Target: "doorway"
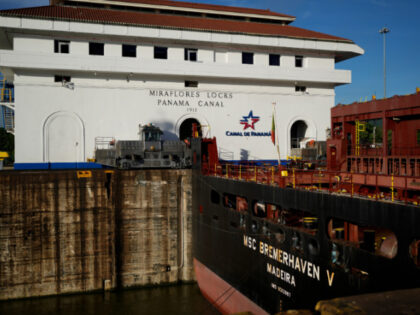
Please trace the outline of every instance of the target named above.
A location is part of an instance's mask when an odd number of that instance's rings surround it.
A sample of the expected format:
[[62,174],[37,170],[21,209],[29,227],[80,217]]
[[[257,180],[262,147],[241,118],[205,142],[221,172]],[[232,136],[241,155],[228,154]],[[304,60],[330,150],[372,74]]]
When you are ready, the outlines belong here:
[[179,128],[179,136],[180,140],[184,140],[187,138],[192,137],[193,129],[193,124],[196,124],[198,133],[199,138],[200,137],[202,136],[201,127],[201,126],[198,120],[194,118],[188,118],[182,122]]
[[300,142],[306,137],[306,133],[308,128],[307,124],[303,121],[299,120],[294,123],[293,124],[291,128],[291,134],[290,132],[291,138],[291,148],[300,148]]

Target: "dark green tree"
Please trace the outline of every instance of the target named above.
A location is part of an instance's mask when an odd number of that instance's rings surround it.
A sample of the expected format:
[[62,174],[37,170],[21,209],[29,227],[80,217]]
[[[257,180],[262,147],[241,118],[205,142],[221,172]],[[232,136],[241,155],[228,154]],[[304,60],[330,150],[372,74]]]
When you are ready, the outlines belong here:
[[[376,120],[369,120],[365,122],[365,130],[364,132],[360,132],[360,143],[363,145],[370,145],[374,143],[378,145],[382,144],[382,122],[381,118]],[[373,138],[375,134],[375,141],[373,141]],[[375,133],[374,131],[375,128]]]

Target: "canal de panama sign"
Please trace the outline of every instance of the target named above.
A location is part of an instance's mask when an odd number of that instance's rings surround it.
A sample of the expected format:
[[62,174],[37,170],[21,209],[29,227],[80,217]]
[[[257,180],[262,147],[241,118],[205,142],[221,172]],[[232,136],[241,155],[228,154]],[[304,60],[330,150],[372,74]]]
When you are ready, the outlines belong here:
[[[232,92],[216,91],[178,90],[150,89],[148,91],[148,96],[155,100],[154,101],[156,106],[161,107],[183,108],[188,112],[198,112],[201,107],[201,109],[208,108],[225,108],[228,102],[234,100],[234,95]],[[238,125],[238,130],[226,131],[225,135],[229,137],[271,137],[271,131],[258,131],[256,125],[260,120],[260,116],[254,114],[253,110],[250,110],[249,113],[244,115],[239,121],[239,125],[243,126],[242,131]]]
[[271,132],[270,131],[266,132],[262,132],[258,131],[255,130],[256,126],[254,125],[260,121],[260,117],[256,115],[254,115],[253,110],[250,110],[249,114],[241,117],[243,118],[239,121],[240,125],[243,125],[243,130],[237,131],[226,131],[226,136],[250,137],[263,137],[267,136],[267,137],[271,136]]

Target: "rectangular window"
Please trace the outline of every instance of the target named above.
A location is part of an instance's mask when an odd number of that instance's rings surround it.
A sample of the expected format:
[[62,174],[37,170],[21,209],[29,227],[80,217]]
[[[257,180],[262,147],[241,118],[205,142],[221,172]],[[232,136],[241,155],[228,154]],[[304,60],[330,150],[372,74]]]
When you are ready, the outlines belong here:
[[198,86],[198,81],[185,81],[185,87],[193,87],[197,88]]
[[123,44],[122,47],[122,56],[125,57],[136,57],[136,50],[137,46],[135,45],[131,45]]
[[104,55],[104,43],[101,43],[89,42],[89,55]]
[[254,62],[254,54],[249,52],[242,52],[242,64],[253,64]]
[[155,46],[154,49],[154,58],[157,59],[167,59],[168,57],[168,49],[167,47],[163,47]]
[[57,53],[69,54],[69,49],[70,43],[69,41],[59,40],[54,40],[54,52]]
[[306,92],[306,87],[304,86],[295,86],[295,91],[298,92]]
[[197,61],[197,49],[187,48],[185,48],[184,53],[184,60],[189,61]]
[[303,67],[303,56],[295,56],[295,67]]
[[272,66],[280,66],[280,55],[276,54],[269,54],[269,65]]
[[71,77],[69,76],[55,75],[54,78],[54,82],[63,82],[61,83],[71,82]]

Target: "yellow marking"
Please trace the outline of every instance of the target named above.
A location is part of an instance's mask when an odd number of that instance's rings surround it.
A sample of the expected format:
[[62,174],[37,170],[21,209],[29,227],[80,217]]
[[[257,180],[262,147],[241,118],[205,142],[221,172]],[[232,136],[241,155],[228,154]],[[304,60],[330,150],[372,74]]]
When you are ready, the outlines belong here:
[[296,188],[295,185],[296,184],[295,179],[295,170],[293,167],[292,171],[293,169],[293,188]]
[[331,273],[331,276],[329,270],[327,270],[328,283],[331,288],[333,282],[334,276],[334,272]]
[[2,158],[8,158],[9,156],[8,152],[2,151],[0,151],[0,158],[4,159]]
[[281,176],[283,177],[287,177],[288,175],[288,171],[287,170],[283,170],[282,172],[281,170]]
[[96,162],[96,159],[94,158],[89,158],[88,157],[87,162]]
[[107,174],[110,173],[108,174],[113,174],[114,172],[114,170],[105,170],[105,173]]
[[92,177],[92,172],[90,171],[77,171],[77,178],[88,178]]
[[392,173],[391,180],[391,193],[392,201],[394,201],[394,177]]

